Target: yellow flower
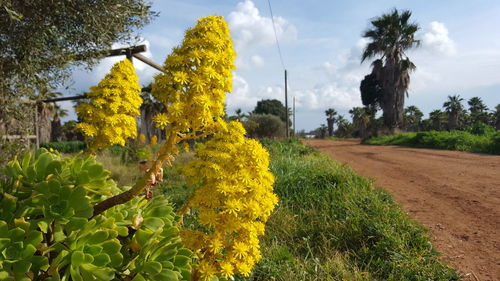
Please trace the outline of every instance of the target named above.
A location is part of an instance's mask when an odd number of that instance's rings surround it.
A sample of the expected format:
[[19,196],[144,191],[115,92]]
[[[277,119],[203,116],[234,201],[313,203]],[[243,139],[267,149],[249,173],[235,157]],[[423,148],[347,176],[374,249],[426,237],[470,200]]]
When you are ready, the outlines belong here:
[[153,123],[154,121],[156,123],[156,127],[163,129],[164,129],[168,126],[169,122],[167,114],[163,113],[158,113],[160,114],[156,114],[153,118]]
[[157,144],[158,139],[156,135],[154,135],[151,137],[150,144],[151,145],[153,146]]
[[139,143],[144,144],[146,143],[146,136],[144,134],[140,134],[138,137]]

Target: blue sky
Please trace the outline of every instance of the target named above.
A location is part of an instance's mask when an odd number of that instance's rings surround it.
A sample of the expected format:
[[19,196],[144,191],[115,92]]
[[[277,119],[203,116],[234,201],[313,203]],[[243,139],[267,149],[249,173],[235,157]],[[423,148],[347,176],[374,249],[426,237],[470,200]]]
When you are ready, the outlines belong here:
[[[480,96],[491,110],[500,100],[500,0],[411,1],[379,0],[336,1],[316,0],[303,1],[293,0],[273,0],[272,4],[275,23],[285,65],[289,74],[289,101],[296,97],[296,129],[311,130],[326,122],[324,112],[328,108],[332,107],[345,117],[349,117],[348,110],[354,106],[361,106],[359,84],[364,75],[369,73],[369,63],[360,64],[360,56],[366,41],[360,36],[369,25],[369,20],[393,8],[408,9],[413,12],[412,19],[422,27],[416,37],[422,41],[422,46],[407,53],[418,69],[412,74],[409,95],[405,105],[417,105],[426,115],[432,110],[440,108],[448,95],[459,94],[466,99],[475,96]],[[195,0],[153,1],[153,9],[161,15],[139,32],[149,50],[145,55],[161,64],[174,46],[180,44],[185,30],[193,26],[198,18],[208,15],[222,15],[228,21],[236,50],[238,54],[236,62],[237,69],[234,73],[233,91],[227,98],[228,113],[232,115],[237,107],[246,112],[253,109],[258,100],[274,98],[284,101],[283,72],[275,42],[267,0],[241,0],[237,1],[221,0]],[[117,59],[104,59],[92,72],[77,70],[74,76],[74,84],[65,91],[66,95],[78,94],[97,84]],[[147,84],[157,72],[139,62],[134,61],[141,83]]]

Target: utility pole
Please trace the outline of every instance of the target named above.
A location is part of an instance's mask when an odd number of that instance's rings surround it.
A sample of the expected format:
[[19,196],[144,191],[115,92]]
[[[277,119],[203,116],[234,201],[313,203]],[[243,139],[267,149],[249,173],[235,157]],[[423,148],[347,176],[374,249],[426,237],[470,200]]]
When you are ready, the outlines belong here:
[[288,107],[287,89],[287,71],[286,68],[284,72],[285,76],[285,100],[286,118],[286,136],[284,137],[288,138],[289,136],[289,124]]
[[295,110],[295,95],[293,98],[293,133],[295,137],[296,135],[296,127],[295,123],[296,125]]

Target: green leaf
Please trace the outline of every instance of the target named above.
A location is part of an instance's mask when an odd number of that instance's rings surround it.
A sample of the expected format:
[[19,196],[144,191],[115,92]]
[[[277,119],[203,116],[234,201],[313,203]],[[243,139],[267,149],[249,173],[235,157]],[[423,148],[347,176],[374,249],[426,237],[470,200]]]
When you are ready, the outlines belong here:
[[40,229],[43,233],[47,233],[48,227],[48,222],[45,220],[41,220],[37,222],[37,224]]
[[0,252],[10,243],[11,239],[7,238],[0,238]]
[[70,273],[72,280],[73,281],[84,281],[81,275],[80,275],[78,267],[76,267],[70,266]]
[[147,281],[139,272],[131,281]]
[[78,267],[83,263],[85,258],[85,254],[81,251],[74,251],[71,256],[71,266],[74,267]]
[[161,263],[154,261],[148,261],[150,262],[146,262],[143,267],[143,270],[149,274],[154,275],[156,275],[162,271],[162,267]]
[[118,233],[118,235],[124,237],[128,236],[128,228],[124,226],[118,226],[120,227],[116,227],[115,229]]
[[21,258],[26,259],[32,256],[33,256],[36,251],[36,249],[33,245],[29,244],[27,245],[25,245],[25,249],[23,250],[21,254]]
[[171,270],[164,270],[156,276],[158,278],[155,280],[170,281],[178,281],[180,276],[176,274],[179,274]]
[[72,217],[69,222],[65,225],[65,229],[70,232],[78,230],[83,228],[88,221],[88,219],[83,217]]
[[90,244],[98,244],[107,240],[109,235],[107,231],[102,231],[103,230],[99,231],[95,232],[97,233],[92,234],[88,241],[86,241]]
[[[103,176],[103,174],[104,170],[101,165],[95,164],[94,165],[90,165],[87,170],[88,170],[88,175],[89,173],[90,178],[95,179],[104,177]],[[105,174],[104,175],[105,177]]]
[[13,264],[13,269],[16,275],[24,274],[28,272],[29,272],[30,269],[32,264],[30,262],[22,260],[23,261],[18,261]]
[[34,256],[30,259],[32,263],[32,271],[45,270],[49,269],[49,265],[47,257],[43,256]]
[[177,267],[183,267],[187,265],[190,262],[191,258],[185,256],[177,255],[176,255],[174,259],[174,265]]
[[114,278],[114,270],[110,268],[101,268],[91,264],[84,264],[80,267],[83,269],[89,272],[100,280],[106,281],[111,280]]
[[26,153],[23,158],[22,163],[22,168],[25,173],[26,173],[27,169],[29,166],[31,158],[31,153]]
[[94,256],[95,256],[101,253],[103,249],[103,247],[99,245],[86,245],[84,248],[84,250],[85,252]]
[[119,252],[121,248],[121,244],[115,239],[115,240],[106,241],[100,245],[105,253],[109,254],[113,254]]
[[96,255],[94,256],[94,260],[93,264],[100,267],[105,266],[109,263],[111,262],[110,256],[106,254],[102,253],[103,254]]
[[43,240],[43,237],[41,232],[35,230],[30,232],[29,233],[25,239],[25,243],[27,243],[31,244],[35,246],[39,245]]
[[15,228],[8,231],[8,236],[10,236],[13,241],[20,241],[24,240],[24,236],[25,232],[23,229],[19,228]]
[[152,230],[155,231],[160,228],[164,226],[164,223],[162,219],[154,217],[150,217],[144,219],[143,225]]
[[149,240],[153,235],[153,232],[149,230],[138,229],[134,235],[134,237],[137,241],[142,248]]
[[88,264],[93,263],[94,259],[94,257],[93,256],[89,254],[85,254],[84,261],[84,263]]

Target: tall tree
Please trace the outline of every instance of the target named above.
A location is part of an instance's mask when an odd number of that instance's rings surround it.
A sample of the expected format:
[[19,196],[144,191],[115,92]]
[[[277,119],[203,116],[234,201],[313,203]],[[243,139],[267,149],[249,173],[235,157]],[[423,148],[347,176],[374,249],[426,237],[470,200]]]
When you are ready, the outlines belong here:
[[459,123],[460,118],[464,111],[464,106],[463,108],[462,102],[465,100],[458,95],[454,95],[452,96],[448,96],[448,100],[443,104],[443,108],[444,108],[447,114],[448,118],[448,129],[451,130],[457,129],[460,124]]
[[498,130],[500,130],[500,104],[499,104],[495,107],[495,111],[493,112],[495,127]]
[[22,107],[11,101],[22,98],[37,99],[43,99],[44,92],[49,92],[67,82],[72,70],[70,66],[80,65],[91,66],[116,42],[127,43],[131,44],[137,42],[135,31],[147,24],[156,14],[152,12],[150,4],[144,0],[53,0],[49,1],[39,0],[22,1],[16,0],[1,0],[0,6],[0,124],[9,122],[7,118],[20,115],[16,122],[30,123],[27,114],[17,114]]
[[[279,100],[273,99],[266,99],[264,100],[258,101],[256,106],[252,113],[257,114],[269,114],[274,115],[280,117],[281,120],[286,123],[286,110],[287,110],[283,104]],[[291,122],[288,123],[291,124]]]
[[480,97],[473,97],[468,100],[468,102],[471,120],[473,124],[474,123],[479,122],[488,123],[489,116],[488,112],[488,108],[484,103]]
[[327,117],[328,134],[331,138],[333,136],[335,119],[337,114],[337,112],[335,109],[331,108],[330,108],[326,110],[325,113]]
[[141,98],[144,100],[140,108],[141,114],[139,117],[140,122],[139,127],[139,131],[146,136],[149,141],[155,134],[160,140],[163,136],[162,131],[156,127],[154,121],[153,123],[153,118],[155,115],[165,111],[164,105],[153,97],[151,93],[151,83],[147,86],[142,88],[141,93]]
[[[372,27],[364,32],[363,37],[368,38],[370,40],[363,53],[362,58],[362,62],[369,58],[378,57],[372,64],[372,75],[368,81],[366,81],[367,77],[362,81],[370,85],[378,85],[380,92],[380,97],[379,101],[383,111],[384,125],[392,132],[401,127],[403,123],[403,112],[405,95],[407,95],[410,82],[410,72],[417,68],[409,59],[406,55],[405,51],[414,47],[418,46],[420,42],[414,38],[415,33],[420,29],[417,23],[410,23],[411,12],[407,10],[400,12],[395,8],[393,11],[371,20]],[[371,87],[371,89],[376,89],[376,87]]]
[[369,113],[366,108],[362,107],[353,107],[349,112],[351,115],[353,124],[357,130],[357,136],[361,138],[365,138],[367,135],[368,124],[369,124],[371,117]]
[[423,114],[417,107],[412,105],[413,106],[408,106],[404,111],[404,126],[407,131],[418,131],[420,130]]
[[353,128],[352,124],[341,115],[339,115],[338,117],[337,115],[336,121],[337,125],[336,136],[341,137],[352,137],[353,129]]
[[441,110],[437,109],[438,110],[433,110],[433,111],[429,113],[429,118],[431,122],[432,129],[438,131],[442,130],[442,127],[444,116],[443,112]]

